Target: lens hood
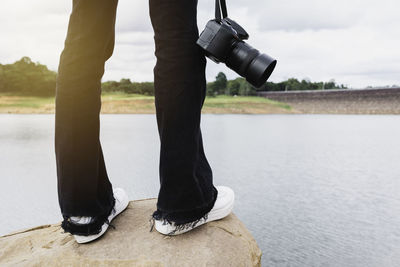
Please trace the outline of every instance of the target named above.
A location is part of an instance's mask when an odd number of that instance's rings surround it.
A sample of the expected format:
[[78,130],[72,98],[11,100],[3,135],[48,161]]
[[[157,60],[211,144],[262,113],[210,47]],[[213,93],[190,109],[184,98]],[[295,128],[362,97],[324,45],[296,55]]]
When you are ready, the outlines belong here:
[[272,73],[278,61],[274,59],[266,54],[261,54],[255,58],[254,59],[250,64],[247,71],[246,80],[254,86],[258,88],[262,86],[268,79]]

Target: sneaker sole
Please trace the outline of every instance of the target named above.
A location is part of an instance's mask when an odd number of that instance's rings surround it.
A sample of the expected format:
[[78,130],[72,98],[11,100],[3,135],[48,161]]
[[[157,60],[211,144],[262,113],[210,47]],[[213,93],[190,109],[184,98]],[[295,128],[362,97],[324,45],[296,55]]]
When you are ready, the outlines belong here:
[[[78,235],[74,235],[76,242],[80,244],[87,243],[92,241],[98,238],[104,234],[107,230],[109,226],[107,223],[102,224],[102,228],[101,232],[95,235],[85,236]],[[126,209],[129,204],[129,200],[124,191],[125,196],[126,196],[121,204],[121,207],[117,210],[115,214],[113,214],[111,213],[108,218],[109,223],[110,222],[121,213]]]
[[[177,231],[172,231],[175,229],[173,228],[169,229],[169,228],[162,225],[162,222],[156,222],[155,227],[158,232],[165,235],[173,236],[185,233],[194,229],[206,223],[222,219],[229,215],[233,209],[234,203],[234,192],[232,200],[224,207],[218,209],[214,209],[209,212],[207,216],[207,220],[202,219],[197,223],[195,227],[181,230]],[[229,188],[230,192],[232,189]]]

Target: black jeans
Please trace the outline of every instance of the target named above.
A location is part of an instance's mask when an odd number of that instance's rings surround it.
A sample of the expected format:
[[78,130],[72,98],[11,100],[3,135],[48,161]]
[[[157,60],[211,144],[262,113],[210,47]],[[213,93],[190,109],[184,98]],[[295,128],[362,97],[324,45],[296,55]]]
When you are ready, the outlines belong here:
[[[106,222],[115,202],[111,185],[106,169],[99,136],[100,124],[99,115],[101,107],[101,79],[104,73],[104,63],[111,57],[114,47],[115,23],[117,0],[73,0],[73,8],[70,18],[64,49],[61,53],[56,86],[55,143],[59,203],[63,219],[62,226],[64,230],[74,234],[88,235],[99,232],[102,224]],[[156,63],[154,74],[156,116],[161,144],[159,168],[160,188],[156,210],[152,216],[156,219],[166,220],[180,224],[198,220],[212,209],[218,193],[212,182],[212,171],[204,153],[200,125],[201,110],[205,98],[206,86],[205,72],[206,60],[203,52],[196,42],[199,33],[197,26],[197,0],[149,0],[151,21],[154,32]],[[91,216],[95,219],[86,226],[76,226],[70,222],[69,216]]]

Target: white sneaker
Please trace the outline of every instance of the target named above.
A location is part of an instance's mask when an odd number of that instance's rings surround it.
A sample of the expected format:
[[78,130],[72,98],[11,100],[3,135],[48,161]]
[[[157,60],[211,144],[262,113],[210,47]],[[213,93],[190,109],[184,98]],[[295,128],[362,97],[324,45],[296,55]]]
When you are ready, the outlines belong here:
[[[125,191],[121,188],[115,188],[113,191],[114,196],[115,200],[115,204],[113,209],[111,213],[108,218],[109,223],[119,214],[126,209],[129,203],[129,199]],[[108,229],[109,225],[105,222],[102,226],[101,232],[97,234],[93,235],[86,236],[78,235],[72,235],[74,236],[77,243],[87,243],[96,239],[103,235],[106,231]],[[81,216],[83,217],[70,217],[71,221],[78,224],[86,224],[90,222],[92,217],[87,217]]]
[[175,235],[182,234],[208,222],[221,219],[229,215],[233,208],[234,200],[234,192],[231,188],[224,186],[216,186],[218,193],[216,201],[212,209],[205,216],[198,220],[181,225],[177,225],[169,223],[165,220],[154,220],[154,226],[156,230],[162,234],[167,235]]

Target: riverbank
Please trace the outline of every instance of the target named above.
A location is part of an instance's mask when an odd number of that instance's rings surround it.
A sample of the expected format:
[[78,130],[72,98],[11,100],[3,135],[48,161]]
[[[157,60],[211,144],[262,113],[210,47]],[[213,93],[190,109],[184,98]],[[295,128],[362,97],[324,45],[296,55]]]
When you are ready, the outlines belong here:
[[[258,96],[227,96],[223,95],[215,97],[207,97],[202,110],[202,114],[316,114],[400,114],[400,88],[382,88],[384,89],[339,90],[298,91],[278,92],[258,92]],[[102,99],[101,114],[155,114],[154,96],[150,96],[135,94],[128,94],[120,92],[102,94]],[[44,97],[37,97],[17,96],[0,94],[0,113],[33,114],[51,114],[55,112],[55,101],[54,97],[42,98]]]
[[[289,105],[276,101],[267,99],[262,97],[252,96],[219,96],[215,97],[207,97],[203,106],[202,113],[222,114],[279,114],[296,113]],[[101,114],[155,114],[154,96],[149,96],[134,94],[129,94],[117,92],[102,94],[102,101]],[[54,97],[42,98],[44,97],[38,97],[16,96],[0,94],[0,113],[35,114],[49,114],[54,113],[55,107],[55,101]]]

